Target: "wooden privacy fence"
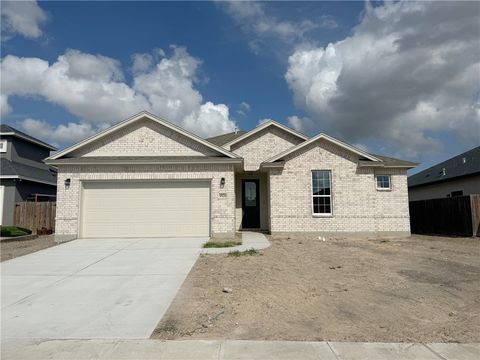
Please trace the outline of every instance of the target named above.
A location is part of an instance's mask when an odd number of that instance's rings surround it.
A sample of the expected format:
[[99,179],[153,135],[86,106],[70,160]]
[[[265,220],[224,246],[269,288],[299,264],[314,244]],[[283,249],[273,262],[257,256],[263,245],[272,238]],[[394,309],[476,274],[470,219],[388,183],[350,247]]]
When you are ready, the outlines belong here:
[[413,201],[409,203],[410,215],[411,232],[417,234],[445,235],[466,236],[480,236],[480,195],[469,195],[469,196]]
[[36,234],[43,229],[52,230],[54,233],[55,227],[56,202],[19,202],[15,204],[14,217],[14,225],[32,230],[32,234]]

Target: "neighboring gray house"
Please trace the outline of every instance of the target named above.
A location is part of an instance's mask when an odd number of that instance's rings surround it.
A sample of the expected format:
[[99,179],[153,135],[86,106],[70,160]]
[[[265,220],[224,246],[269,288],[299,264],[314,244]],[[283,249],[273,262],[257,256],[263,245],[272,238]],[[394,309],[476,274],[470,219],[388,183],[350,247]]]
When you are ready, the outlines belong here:
[[480,146],[479,146],[468,151],[413,175],[408,178],[409,200],[412,201],[459,196],[474,194],[480,194]]
[[1,225],[12,225],[14,208],[16,202],[24,201],[30,198],[44,200],[56,195],[56,171],[43,163],[43,159],[49,156],[51,151],[57,150],[56,148],[7,125],[3,124],[0,127],[0,217]]
[[104,237],[149,237],[230,236],[239,229],[256,229],[274,233],[309,232],[321,234],[375,234],[408,235],[410,230],[406,171],[416,165],[410,162],[371,154],[322,133],[311,138],[274,121],[269,121],[248,132],[239,132],[203,139],[147,112],[142,112],[118,124],[49,157],[45,162],[58,168],[56,233],[60,235],[89,238]]

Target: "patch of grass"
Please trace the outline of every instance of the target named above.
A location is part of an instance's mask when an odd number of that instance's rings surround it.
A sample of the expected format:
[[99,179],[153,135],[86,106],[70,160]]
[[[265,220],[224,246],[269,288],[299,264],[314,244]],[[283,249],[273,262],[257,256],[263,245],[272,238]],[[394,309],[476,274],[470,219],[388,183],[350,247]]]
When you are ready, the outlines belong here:
[[257,250],[252,248],[252,249],[247,250],[243,251],[239,251],[237,250],[229,252],[228,255],[229,256],[236,257],[245,256],[262,255]]
[[233,240],[229,240],[227,241],[209,241],[202,246],[205,248],[219,248],[232,247],[237,246],[242,244],[242,242],[241,241]]
[[11,226],[0,226],[0,232],[2,237],[15,237],[19,236],[28,235],[32,233],[32,231],[31,230],[19,227]]
[[164,323],[159,327],[156,330],[156,332],[164,332],[172,334],[176,334],[178,331],[178,324],[176,320],[171,318],[167,319],[166,319]]

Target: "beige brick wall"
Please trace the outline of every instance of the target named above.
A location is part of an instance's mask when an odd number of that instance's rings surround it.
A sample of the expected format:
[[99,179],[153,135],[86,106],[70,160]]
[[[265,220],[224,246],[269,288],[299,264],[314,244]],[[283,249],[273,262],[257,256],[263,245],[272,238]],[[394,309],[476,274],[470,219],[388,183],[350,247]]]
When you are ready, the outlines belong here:
[[[275,170],[270,173],[271,223],[271,232],[319,232],[332,233],[341,232],[350,233],[369,232],[410,233],[407,182],[406,171],[402,169],[383,170],[370,168],[357,168],[357,156],[329,143],[321,140],[294,154],[288,157],[283,170]],[[332,176],[332,192],[333,212],[332,216],[326,217],[312,216],[312,195],[311,170],[331,170]],[[391,174],[392,191],[376,191],[375,177],[375,170],[379,174]]]
[[[58,173],[56,235],[76,235],[78,231],[79,212],[81,193],[81,181],[86,180],[158,180],[193,179],[211,179],[211,226],[212,234],[217,236],[232,234],[235,230],[235,192],[234,187],[235,183],[233,165],[155,165],[79,166],[67,165],[59,166]],[[70,187],[66,190],[64,182],[67,177],[71,179]],[[220,183],[221,177],[225,177],[225,185],[221,190]]]
[[72,157],[109,156],[187,156],[218,155],[218,153],[211,149],[190,139],[187,137],[150,120],[146,119],[132,124],[116,131],[70,154]]
[[260,165],[263,161],[276,155],[298,144],[303,141],[297,137],[285,131],[273,126],[269,126],[248,138],[231,146],[230,150],[236,154],[244,158],[244,167],[245,171],[254,171],[258,170]]

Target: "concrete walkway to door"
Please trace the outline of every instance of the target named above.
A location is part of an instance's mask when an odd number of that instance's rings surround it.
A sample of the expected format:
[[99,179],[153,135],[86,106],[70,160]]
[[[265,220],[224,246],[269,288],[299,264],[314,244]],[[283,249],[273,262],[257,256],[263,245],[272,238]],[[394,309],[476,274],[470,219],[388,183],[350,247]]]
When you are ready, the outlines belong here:
[[245,231],[241,231],[242,240],[242,244],[238,246],[222,248],[206,248],[202,249],[202,254],[217,254],[228,253],[234,251],[244,251],[252,249],[259,250],[267,248],[271,245],[270,243],[264,234],[259,232]]
[[77,240],[1,263],[1,307],[1,317],[2,343],[38,339],[147,339],[167,309],[199,255],[201,247],[208,238],[177,238],[173,239],[85,239]]

